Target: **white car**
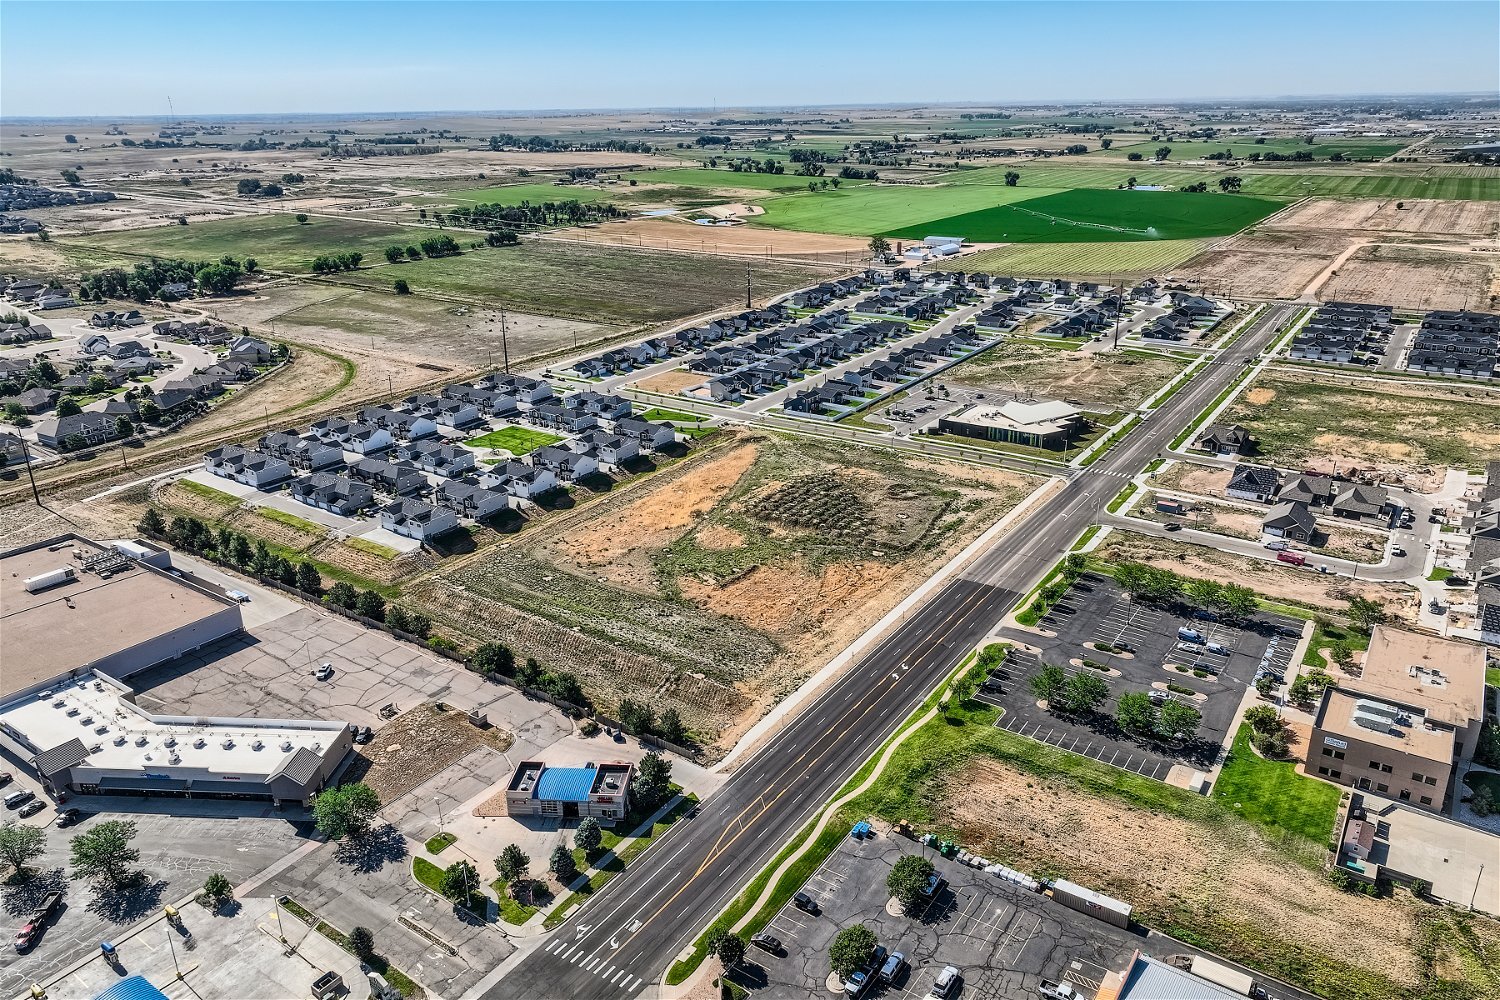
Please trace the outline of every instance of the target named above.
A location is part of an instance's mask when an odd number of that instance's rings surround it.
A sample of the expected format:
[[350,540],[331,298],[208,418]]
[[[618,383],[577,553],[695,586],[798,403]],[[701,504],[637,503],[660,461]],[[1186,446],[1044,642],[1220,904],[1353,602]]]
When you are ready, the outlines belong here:
[[333,676],[334,670],[333,665],[329,662],[325,662],[318,667],[314,672],[315,679],[321,681],[325,681],[329,679]]
[[238,590],[229,590],[226,593],[229,598],[241,603],[247,603],[251,601],[251,597],[248,593]]

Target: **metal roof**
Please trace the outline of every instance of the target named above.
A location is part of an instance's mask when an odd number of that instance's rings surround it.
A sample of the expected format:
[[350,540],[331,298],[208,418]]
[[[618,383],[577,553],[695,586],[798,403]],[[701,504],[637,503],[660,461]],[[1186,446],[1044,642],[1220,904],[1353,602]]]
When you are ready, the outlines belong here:
[[50,777],[87,759],[90,753],[80,739],[73,738],[34,757],[34,763],[39,773],[46,777]]
[[571,802],[587,802],[597,772],[591,768],[546,768],[538,780],[533,796],[538,799],[545,800]]
[[1119,994],[1120,1000],[1233,1000],[1242,996],[1208,981],[1142,954],[1130,969],[1124,986]]
[[167,996],[139,975],[133,975],[116,983],[104,991],[95,995],[94,1000],[168,1000]]

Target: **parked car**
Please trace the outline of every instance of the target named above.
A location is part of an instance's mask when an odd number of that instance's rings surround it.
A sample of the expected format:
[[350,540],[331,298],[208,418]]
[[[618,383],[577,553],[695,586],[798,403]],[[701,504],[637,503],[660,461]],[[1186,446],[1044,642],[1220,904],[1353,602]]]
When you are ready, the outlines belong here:
[[28,920],[18,931],[14,940],[15,950],[19,952],[26,951],[34,945],[50,922],[62,902],[63,896],[61,892],[54,891],[45,896],[37,909]]
[[226,593],[229,598],[241,603],[247,603],[251,601],[251,596],[246,592],[238,590],[229,590]]
[[6,808],[10,810],[15,810],[34,798],[34,793],[28,790],[21,789],[8,794],[3,800]]
[[353,742],[360,745],[368,744],[373,738],[373,731],[371,727],[368,725],[356,728],[352,738]]
[[757,933],[750,938],[750,944],[767,952],[778,955],[782,953],[782,943],[775,937],[766,933]]
[[891,953],[879,970],[878,976],[881,981],[887,983],[894,983],[904,970],[906,966],[904,954],[898,951]]
[[334,670],[333,666],[330,662],[325,662],[318,667],[313,674],[316,680],[325,681],[329,679],[333,676]]
[[1393,546],[1391,550],[1391,555],[1397,557],[1404,557],[1407,553],[1403,546]]
[[817,902],[810,897],[807,893],[799,891],[793,895],[792,902],[795,908],[809,914],[816,915],[820,912]]
[[941,891],[946,884],[946,879],[939,873],[935,873],[929,877],[926,884],[921,891],[921,895],[928,900],[934,899]]
[[79,809],[70,807],[59,812],[57,819],[57,826],[61,828],[72,826],[80,822],[83,817]]
[[42,811],[46,808],[46,804],[42,801],[38,799],[34,799],[20,808],[18,815],[23,818],[32,816]]
[[945,966],[938,975],[928,996],[936,1000],[946,1000],[956,994],[961,982],[961,975],[958,969],[952,966]]
[[13,781],[13,775],[9,772],[0,772],[0,787],[4,787]]
[[1165,530],[1168,532],[1174,532],[1181,531],[1183,526],[1180,522],[1170,522],[1165,525]]

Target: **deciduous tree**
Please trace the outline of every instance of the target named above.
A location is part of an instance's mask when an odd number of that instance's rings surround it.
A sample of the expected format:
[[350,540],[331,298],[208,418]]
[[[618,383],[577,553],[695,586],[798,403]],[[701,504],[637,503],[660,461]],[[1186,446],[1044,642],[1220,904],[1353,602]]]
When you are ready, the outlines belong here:
[[317,829],[331,840],[339,840],[345,837],[359,837],[367,833],[380,805],[379,798],[372,788],[360,781],[321,792],[316,798],[314,804],[314,816]]

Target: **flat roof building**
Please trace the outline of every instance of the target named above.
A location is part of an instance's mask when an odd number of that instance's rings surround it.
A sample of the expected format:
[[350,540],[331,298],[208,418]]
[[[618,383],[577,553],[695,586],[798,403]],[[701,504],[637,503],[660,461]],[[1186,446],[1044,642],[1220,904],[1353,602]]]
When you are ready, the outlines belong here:
[[[217,591],[168,573],[140,559],[140,546],[101,544],[76,535],[64,535],[0,554],[0,698],[48,684],[71,673],[95,670],[121,679],[242,629],[241,605]],[[53,574],[60,581],[47,587],[27,583]]]
[[971,404],[951,415],[939,418],[938,431],[987,440],[1020,444],[1032,447],[1060,449],[1087,427],[1087,422],[1077,407],[1060,400],[1027,401],[1011,400],[999,405]]
[[581,767],[552,768],[539,761],[523,761],[517,768],[507,788],[507,813],[514,817],[575,818],[592,817],[608,827],[629,812],[628,794],[633,765],[624,762],[602,763]]
[[1481,725],[1486,657],[1483,647],[1385,626],[1375,627],[1360,676],[1325,691],[1310,740],[1307,769],[1325,778],[1432,811],[1442,811],[1447,800],[1455,762],[1473,756]]

